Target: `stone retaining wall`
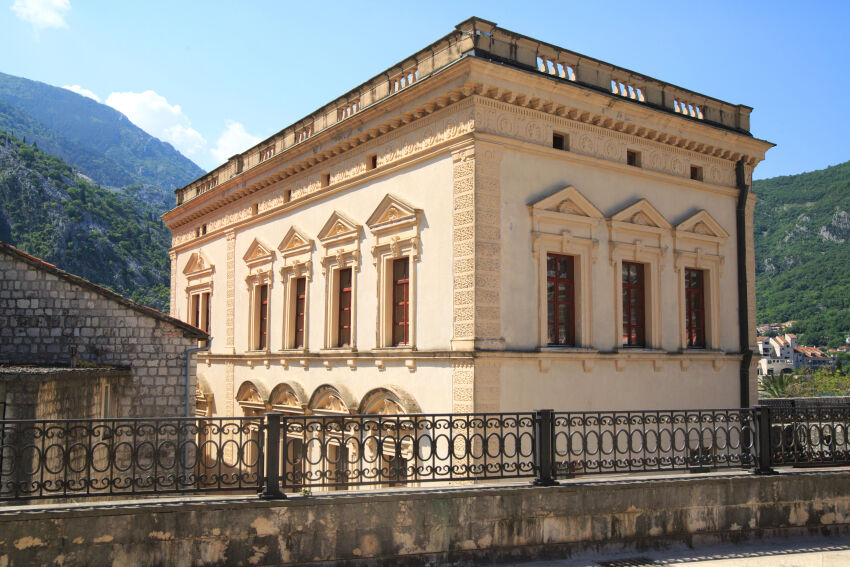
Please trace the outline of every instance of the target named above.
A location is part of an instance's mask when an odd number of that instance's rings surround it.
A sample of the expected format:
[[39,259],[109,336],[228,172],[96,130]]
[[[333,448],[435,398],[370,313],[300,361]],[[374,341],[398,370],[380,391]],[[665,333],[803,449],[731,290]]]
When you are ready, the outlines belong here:
[[648,548],[683,542],[734,541],[755,537],[813,533],[846,533],[850,524],[850,470],[837,472],[790,473],[766,477],[742,474],[628,481],[578,482],[551,488],[503,487],[312,496],[273,502],[247,498],[210,500],[192,499],[162,503],[141,501],[127,505],[76,505],[39,509],[8,509],[0,512],[0,566],[9,567],[40,565],[202,566],[221,565],[278,565],[286,563],[413,565],[466,561],[491,561],[546,557],[565,557],[574,552],[596,549]]

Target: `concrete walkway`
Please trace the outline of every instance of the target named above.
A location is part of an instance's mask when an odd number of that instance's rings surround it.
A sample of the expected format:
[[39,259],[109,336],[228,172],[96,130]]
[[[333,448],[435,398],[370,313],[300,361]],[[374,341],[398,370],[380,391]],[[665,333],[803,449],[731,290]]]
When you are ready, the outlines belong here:
[[835,536],[820,538],[766,540],[692,548],[676,547],[661,551],[594,553],[585,553],[561,560],[534,561],[511,564],[524,567],[675,567],[679,566],[720,567],[850,567],[850,536]]

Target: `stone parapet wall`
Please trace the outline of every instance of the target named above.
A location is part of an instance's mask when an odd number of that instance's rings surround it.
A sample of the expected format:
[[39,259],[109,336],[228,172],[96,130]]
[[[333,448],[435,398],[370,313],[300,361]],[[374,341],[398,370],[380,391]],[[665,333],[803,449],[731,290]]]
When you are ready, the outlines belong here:
[[198,338],[206,336],[200,331],[182,328],[187,326],[153,310],[140,306],[100,288],[46,264],[40,270],[39,261],[16,252],[0,254],[0,364],[14,364],[48,366],[69,366],[74,358],[79,363],[130,369],[132,378],[117,402],[118,415],[130,417],[167,417],[184,415],[183,379],[186,349],[197,345]]
[[264,501],[254,498],[206,501],[197,499],[157,503],[136,501],[126,506],[120,504],[7,509],[0,513],[0,565],[11,567],[39,564],[86,565],[218,565],[339,564],[437,564],[469,560],[489,561],[566,556],[587,549],[638,549],[680,543],[735,541],[756,537],[848,532],[850,515],[850,471],[796,473],[767,477],[740,474],[602,482],[577,482],[552,488],[500,487],[461,490],[403,491],[386,493],[294,498],[282,501]]

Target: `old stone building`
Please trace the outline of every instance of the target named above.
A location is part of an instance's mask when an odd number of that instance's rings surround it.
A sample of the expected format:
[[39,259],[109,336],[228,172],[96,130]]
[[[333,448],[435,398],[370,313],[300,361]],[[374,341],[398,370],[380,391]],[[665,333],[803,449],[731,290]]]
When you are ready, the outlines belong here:
[[[194,327],[72,275],[0,241],[0,419],[34,419],[122,417],[168,417],[185,415],[186,389],[185,361],[200,340],[209,339],[205,333]],[[188,384],[193,413],[196,397],[195,362],[190,365]]]
[[459,24],[453,32],[177,191],[177,207],[162,217],[173,233],[170,313],[214,335],[212,351],[199,357],[202,414],[211,403],[219,415],[250,415],[271,409],[287,413],[507,411],[549,407],[565,410],[723,407],[747,405],[755,399],[755,318],[751,175],[771,145],[750,135],[749,107],[727,103],[521,35],[475,17]]

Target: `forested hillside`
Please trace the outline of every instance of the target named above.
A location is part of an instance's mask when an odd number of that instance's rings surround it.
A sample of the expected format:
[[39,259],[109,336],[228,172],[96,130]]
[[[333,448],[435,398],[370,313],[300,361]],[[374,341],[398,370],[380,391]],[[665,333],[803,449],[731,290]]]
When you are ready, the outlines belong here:
[[0,239],[72,273],[109,288],[138,302],[168,312],[170,266],[167,252],[170,242],[170,234],[160,219],[158,210],[133,196],[134,189],[110,190],[85,180],[59,158],[42,152],[34,145],[27,144],[7,133],[0,131]]
[[26,79],[0,73],[0,129],[30,143],[36,143],[42,151],[60,158],[99,184],[114,187],[136,185],[142,197],[162,213],[174,205],[173,189],[184,185],[203,174],[203,170],[168,144],[148,134],[130,122],[124,115],[110,107],[65,89]]
[[752,189],[759,195],[755,213],[755,229],[758,319],[760,323],[796,320],[795,331],[803,344],[838,346],[844,343],[844,335],[850,332],[850,161],[823,170],[756,181]]

